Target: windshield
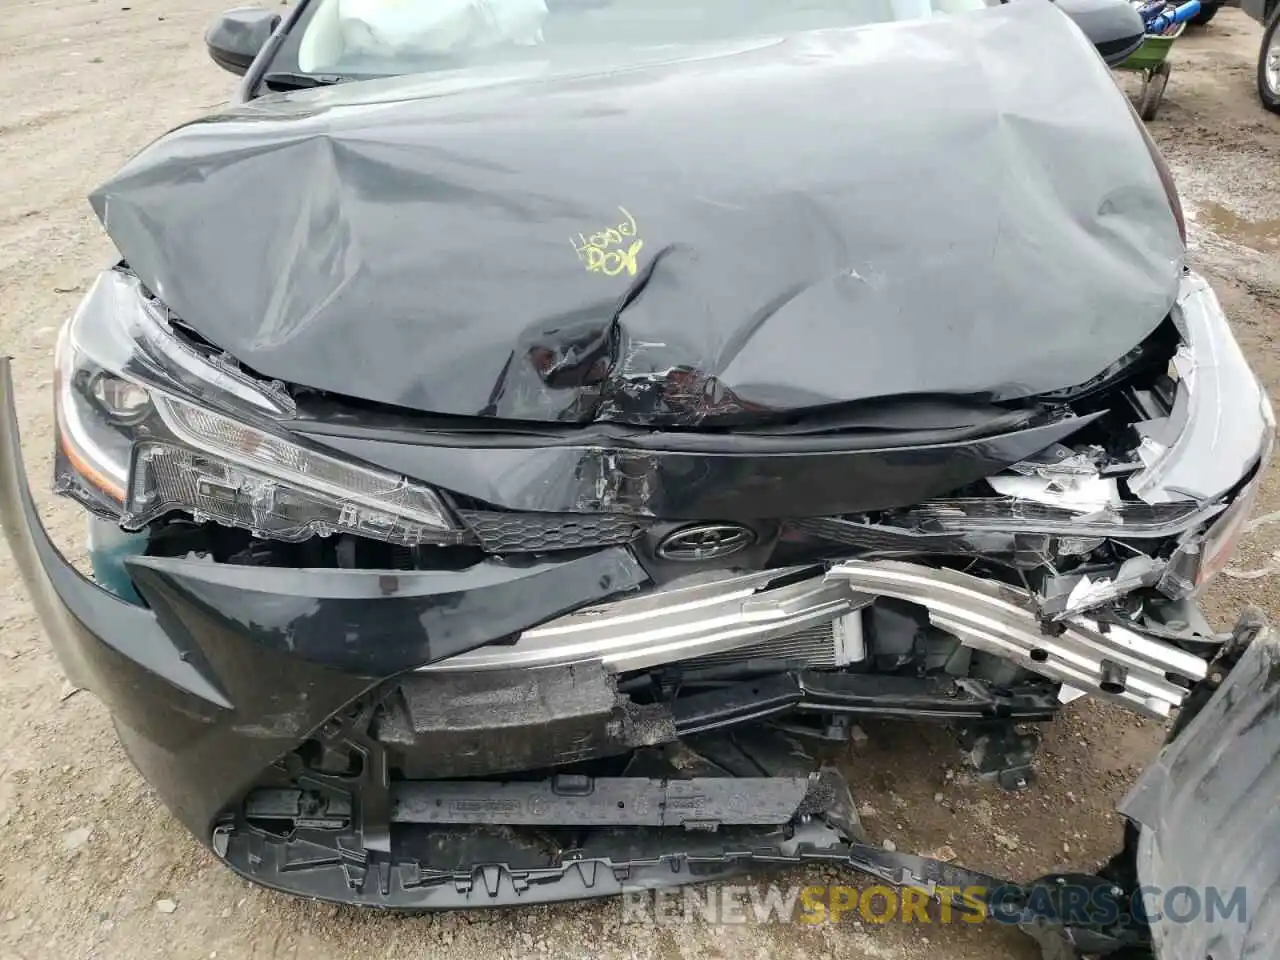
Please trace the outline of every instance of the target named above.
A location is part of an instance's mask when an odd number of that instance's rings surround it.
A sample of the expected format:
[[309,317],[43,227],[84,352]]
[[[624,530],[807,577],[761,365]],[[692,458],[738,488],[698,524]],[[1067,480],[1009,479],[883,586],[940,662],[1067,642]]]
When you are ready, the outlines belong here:
[[313,0],[279,59],[296,59],[296,69],[307,74],[390,75],[463,67],[517,59],[548,59],[557,53],[609,45],[662,46],[794,33],[798,31],[927,18],[993,6],[1001,0],[812,0],[796,2],[773,0]]

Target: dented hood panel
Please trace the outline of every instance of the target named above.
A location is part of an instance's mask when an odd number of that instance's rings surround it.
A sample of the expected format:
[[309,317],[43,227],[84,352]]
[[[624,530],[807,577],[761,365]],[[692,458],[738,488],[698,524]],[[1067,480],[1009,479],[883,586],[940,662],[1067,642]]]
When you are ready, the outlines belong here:
[[693,425],[894,395],[940,392],[1012,399],[1083,383],[1144,338],[1165,316],[1176,293],[1183,249],[1164,192],[1131,113],[1105,67],[1073,24],[1048,3],[1027,2],[929,21],[816,32],[675,51],[608,53],[608,67],[546,62],[351,84],[258,100],[175,131],[155,142],[91,198],[118,248],[146,284],[196,331],[263,375],[346,395],[437,413],[544,421]]

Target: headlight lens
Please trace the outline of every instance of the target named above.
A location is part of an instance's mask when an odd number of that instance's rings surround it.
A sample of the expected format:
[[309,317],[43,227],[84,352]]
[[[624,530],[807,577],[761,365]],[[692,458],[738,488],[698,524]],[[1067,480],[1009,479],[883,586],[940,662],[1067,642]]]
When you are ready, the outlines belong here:
[[103,275],[59,336],[55,392],[59,446],[54,487],[100,514],[114,516],[125,529],[138,529],[167,512],[178,511],[251,531],[262,537],[290,541],[345,531],[402,545],[457,542],[459,529],[434,490],[401,476],[330,453],[286,434],[271,421],[291,412],[287,394],[261,386],[235,369],[203,356],[174,336],[145,299],[135,278],[113,270]]
[[118,514],[124,503],[131,441],[126,424],[114,422],[110,412],[101,405],[95,385],[104,379],[119,380],[95,364],[72,340],[77,318],[73,318],[60,332],[55,353],[55,409],[58,444],[56,453],[55,490],[61,493],[80,493],[79,499],[98,514]]

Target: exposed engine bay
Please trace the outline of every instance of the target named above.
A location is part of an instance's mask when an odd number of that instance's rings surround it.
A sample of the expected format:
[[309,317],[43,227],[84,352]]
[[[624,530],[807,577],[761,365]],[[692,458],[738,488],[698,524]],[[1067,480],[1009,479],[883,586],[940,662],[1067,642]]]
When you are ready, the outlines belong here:
[[[354,533],[299,531],[283,539],[256,535],[228,515],[201,520],[200,503],[185,511],[171,494],[157,497],[171,507],[145,526],[145,554],[248,566],[449,572],[491,561],[514,562],[622,545],[632,551],[651,583],[638,594],[579,609],[506,640],[424,668],[431,677],[591,662],[603,665],[624,690],[668,694],[797,671],[836,671],[867,686],[871,676],[942,684],[958,713],[999,714],[996,706],[966,707],[954,684],[962,679],[987,688],[1029,683],[1064,701],[1085,692],[1113,697],[1133,709],[1161,718],[1177,705],[1220,641],[1188,599],[1225,564],[1270,451],[1269,407],[1255,383],[1238,379],[1244,358],[1190,347],[1190,322],[1201,345],[1222,335],[1205,321],[1199,298],[1212,296],[1200,280],[1186,281],[1183,306],[1138,347],[1088,384],[1005,410],[988,434],[1017,421],[1071,425],[1070,435],[946,496],[889,509],[838,515],[665,521],[615,497],[610,512],[550,513],[498,509],[463,495],[444,498],[458,526],[423,543],[390,543]],[[1242,412],[1211,436],[1216,456],[1196,462],[1187,451],[1207,436],[1193,415],[1198,406],[1222,402]],[[904,430],[850,426],[850,419],[831,413],[808,429],[837,439],[903,439]],[[338,398],[291,390],[288,401],[304,421],[311,404],[327,421],[355,419]],[[943,400],[914,400],[891,409],[890,418],[956,416]],[[87,487],[65,459],[60,487],[90,506],[101,503],[101,491]],[[1028,719],[1049,715],[1053,707],[1024,708]],[[725,437],[767,436],[749,429]]]

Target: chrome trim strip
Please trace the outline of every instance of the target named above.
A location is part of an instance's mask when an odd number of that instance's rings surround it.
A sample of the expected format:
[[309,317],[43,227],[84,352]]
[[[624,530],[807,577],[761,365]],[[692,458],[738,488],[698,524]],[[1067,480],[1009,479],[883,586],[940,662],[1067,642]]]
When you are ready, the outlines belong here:
[[[1140,713],[1163,718],[1187,696],[1184,687],[1167,679],[1167,673],[1195,681],[1207,675],[1207,662],[1194,654],[1120,626],[1102,626],[1082,616],[1064,622],[1058,636],[1044,633],[1031,595],[1023,590],[958,572],[898,561],[845,561],[825,573],[769,589],[769,585],[804,568],[766,571],[700,585],[656,592],[581,609],[522,634],[515,644],[481,648],[420,669],[430,672],[540,666],[597,660],[618,672],[739,649],[835,619],[868,605],[878,596],[899,598],[924,605],[935,625],[954,634],[966,646],[1000,656],[1051,679],[1116,702]],[[1123,691],[1104,691],[1104,668],[1109,663],[1126,673]]]

